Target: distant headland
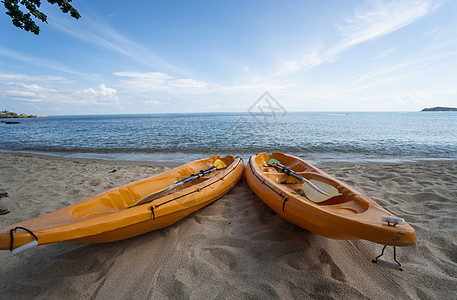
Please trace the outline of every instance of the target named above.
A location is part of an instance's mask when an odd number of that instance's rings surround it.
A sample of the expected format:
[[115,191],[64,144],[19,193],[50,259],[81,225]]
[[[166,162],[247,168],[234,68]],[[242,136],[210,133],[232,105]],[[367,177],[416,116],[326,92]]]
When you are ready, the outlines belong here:
[[425,112],[434,111],[432,112],[441,111],[457,111],[457,108],[449,107],[441,107],[437,106],[439,107],[427,108],[425,108],[421,111]]
[[43,117],[47,117],[44,115],[28,115],[24,113],[20,114],[13,112],[11,112],[7,110],[2,110],[4,111],[0,111],[0,118],[30,118]]

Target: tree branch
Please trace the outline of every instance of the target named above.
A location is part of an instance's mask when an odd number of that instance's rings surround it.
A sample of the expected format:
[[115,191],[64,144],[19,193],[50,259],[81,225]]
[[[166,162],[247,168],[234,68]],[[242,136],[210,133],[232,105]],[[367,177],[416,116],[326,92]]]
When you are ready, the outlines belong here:
[[[29,31],[38,36],[40,29],[39,27],[32,18],[32,16],[41,21],[47,23],[47,16],[37,9],[41,6],[41,0],[2,0],[1,2],[3,3],[6,9],[6,14],[11,17],[13,25],[26,31]],[[57,4],[60,8],[63,13],[70,13],[70,16],[78,20],[81,17],[77,10],[70,4],[71,0],[46,0],[51,4]]]

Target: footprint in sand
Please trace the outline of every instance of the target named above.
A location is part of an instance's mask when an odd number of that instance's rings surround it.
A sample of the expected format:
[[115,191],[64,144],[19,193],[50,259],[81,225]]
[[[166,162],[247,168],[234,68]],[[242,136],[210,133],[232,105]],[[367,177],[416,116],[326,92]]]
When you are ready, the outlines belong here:
[[326,264],[330,265],[331,277],[341,282],[346,282],[346,279],[344,274],[340,268],[336,265],[332,258],[329,254],[325,249],[321,249],[320,252],[319,256],[319,260],[322,264]]
[[234,270],[236,266],[237,260],[237,254],[235,249],[230,248],[226,246],[214,246],[210,247],[203,248],[203,256],[209,256],[207,261],[212,263],[215,266],[221,269],[228,268],[228,270]]

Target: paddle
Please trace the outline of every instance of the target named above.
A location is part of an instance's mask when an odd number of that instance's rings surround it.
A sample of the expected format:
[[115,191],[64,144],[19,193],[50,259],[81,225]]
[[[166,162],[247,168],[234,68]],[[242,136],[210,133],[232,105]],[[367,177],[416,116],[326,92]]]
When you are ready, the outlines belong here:
[[309,180],[296,173],[290,169],[284,166],[276,159],[270,159],[266,164],[271,165],[279,169],[286,174],[295,177],[295,178],[304,182],[302,186],[304,192],[307,198],[315,203],[319,203],[327,200],[335,196],[341,195],[336,188],[328,184],[313,179]]
[[171,185],[165,188],[145,196],[130,204],[128,207],[131,207],[145,203],[153,200],[173,189],[186,183],[199,178],[215,170],[223,169],[227,167],[225,163],[221,159],[216,159],[211,167],[208,168],[190,176],[178,181]]

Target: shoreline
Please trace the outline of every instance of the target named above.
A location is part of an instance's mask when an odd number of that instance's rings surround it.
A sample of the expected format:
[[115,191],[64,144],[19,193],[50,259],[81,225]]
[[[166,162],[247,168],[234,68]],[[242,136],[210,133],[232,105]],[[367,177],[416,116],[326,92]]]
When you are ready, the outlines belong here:
[[[39,156],[60,159],[64,159],[86,161],[115,162],[133,164],[148,164],[156,166],[162,166],[175,167],[185,163],[214,155],[219,155],[223,156],[227,155],[240,156],[245,162],[248,161],[250,156],[255,154],[240,154],[236,153],[232,154],[218,153],[210,154],[200,153],[202,154],[192,153],[174,153],[167,157],[162,154],[130,153],[95,153],[73,152],[66,153],[58,152],[17,151],[0,149],[0,154],[11,154]],[[385,164],[398,164],[422,162],[435,162],[440,161],[457,162],[457,158],[445,157],[432,158],[418,157],[411,158],[395,157],[368,158],[370,157],[354,158],[353,155],[334,157],[328,156],[328,154],[311,154],[308,156],[297,154],[291,154],[300,157],[315,165],[329,163],[349,163],[362,164],[366,163]],[[135,159],[122,159],[131,155]],[[176,160],[177,155],[182,158]],[[157,160],[158,155],[163,157]],[[147,159],[138,159],[142,157]]]
[[56,154],[46,153],[40,153],[21,151],[0,151],[0,159],[3,154],[7,154],[28,157],[38,157],[46,159],[55,160],[61,160],[63,161],[68,160],[75,161],[80,163],[83,162],[83,163],[96,162],[102,164],[120,164],[132,166],[139,165],[145,165],[153,167],[166,167],[173,168],[181,165],[181,163],[175,162],[160,162],[145,160],[131,160],[111,159],[95,158],[87,157],[71,156],[69,157]]
[[[173,225],[147,234],[116,242],[101,244],[60,243],[40,246],[15,256],[6,251],[0,252],[0,285],[3,297],[10,299],[39,298],[62,298],[69,299],[92,298],[205,298],[209,296],[224,298],[312,298],[379,299],[394,298],[409,299],[428,298],[451,299],[457,292],[457,227],[454,222],[457,211],[457,169],[454,163],[434,160],[402,163],[359,163],[326,161],[315,166],[353,186],[393,213],[404,218],[417,230],[418,242],[414,247],[397,247],[397,257],[405,271],[400,272],[373,265],[370,260],[379,254],[383,246],[365,241],[352,241],[328,239],[289,224],[258,199],[244,180],[222,198]],[[112,161],[0,152],[0,188],[8,192],[8,197],[0,197],[0,209],[6,209],[10,212],[0,216],[0,226],[6,226],[45,214],[117,186],[157,174],[174,166],[151,162]],[[392,260],[392,249],[388,247],[386,259]]]

